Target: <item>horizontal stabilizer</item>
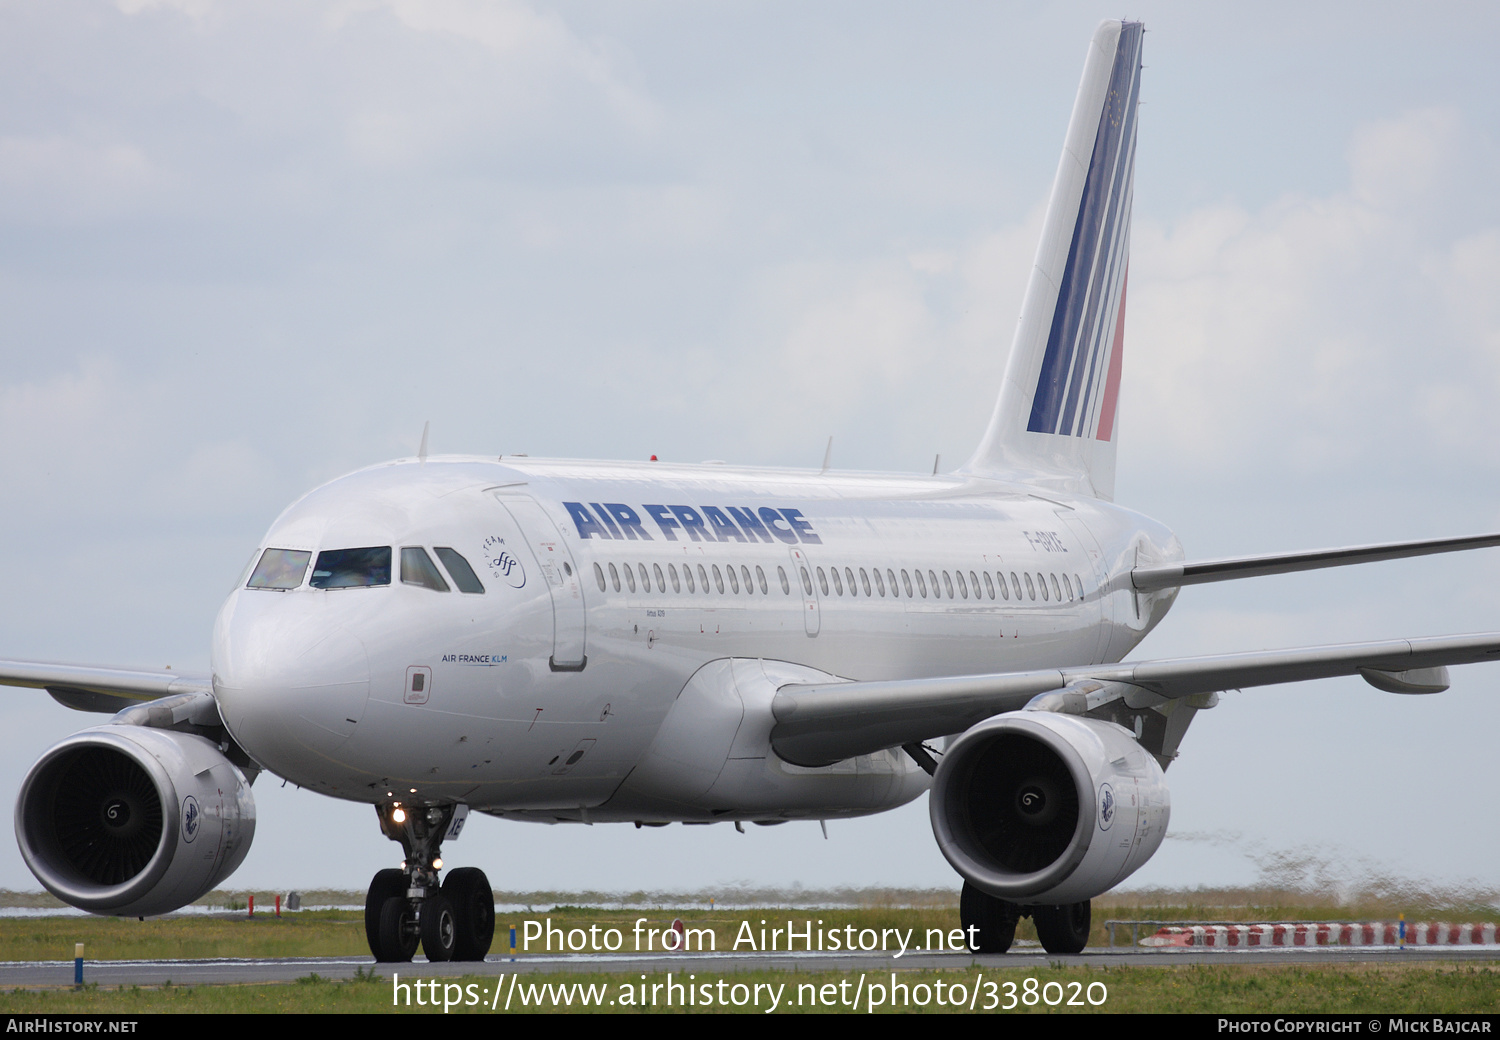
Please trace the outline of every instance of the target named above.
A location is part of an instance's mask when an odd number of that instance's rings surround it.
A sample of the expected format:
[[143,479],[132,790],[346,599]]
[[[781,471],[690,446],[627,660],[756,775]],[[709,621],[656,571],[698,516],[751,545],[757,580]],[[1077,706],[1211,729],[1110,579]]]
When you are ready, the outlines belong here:
[[[1359,674],[1384,690],[1398,689],[1402,673],[1493,660],[1500,656],[1500,633],[1328,645],[1315,647],[949,678],[783,686],[773,700],[772,746],[783,759],[803,766],[823,765],[883,749],[957,733],[990,716],[1022,708],[1035,696],[1086,680],[1126,683],[1162,698],[1174,699],[1226,690]],[[1428,692],[1447,684],[1445,676],[1426,685],[1409,681],[1399,692]]]
[[1499,546],[1500,534],[1479,535],[1304,551],[1294,553],[1236,557],[1168,565],[1135,568],[1131,575],[1133,586],[1140,591],[1145,591],[1243,578],[1316,569]]

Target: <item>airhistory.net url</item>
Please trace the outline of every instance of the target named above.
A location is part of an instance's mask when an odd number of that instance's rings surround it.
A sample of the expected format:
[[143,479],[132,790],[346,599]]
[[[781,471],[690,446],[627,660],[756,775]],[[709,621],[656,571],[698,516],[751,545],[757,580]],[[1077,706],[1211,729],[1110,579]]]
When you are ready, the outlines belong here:
[[866,973],[834,983],[736,982],[722,977],[703,982],[694,974],[668,973],[663,981],[652,981],[643,973],[638,982],[605,983],[522,981],[519,973],[499,974],[493,984],[444,982],[434,979],[401,981],[399,974],[393,975],[393,1006],[430,1010],[479,1009],[501,1012],[554,1008],[631,1008],[738,1009],[772,1013],[782,1009],[815,1007],[871,1013],[892,1008],[949,1008],[973,1011],[1002,1011],[1042,1005],[1053,1007],[1099,1007],[1109,997],[1104,983],[988,979],[981,973],[962,981],[909,982],[896,973],[873,979]]

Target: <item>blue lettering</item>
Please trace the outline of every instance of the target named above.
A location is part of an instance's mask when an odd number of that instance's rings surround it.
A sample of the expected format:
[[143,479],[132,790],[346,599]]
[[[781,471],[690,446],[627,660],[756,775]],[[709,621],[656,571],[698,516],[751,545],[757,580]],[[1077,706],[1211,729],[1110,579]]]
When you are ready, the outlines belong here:
[[811,544],[821,544],[821,538],[814,532],[810,523],[803,518],[799,509],[781,509],[780,511],[787,521],[798,534],[803,542]]
[[608,512],[603,506],[598,503],[589,503],[594,512],[602,521],[609,533],[609,537],[616,539],[621,539],[624,537],[611,519]]
[[761,522],[755,515],[750,508],[728,507],[728,512],[747,534],[759,537],[761,541],[768,542],[772,541],[772,536]]
[[608,539],[610,536],[580,502],[563,502],[568,510],[578,532],[580,539],[587,539],[593,537],[598,537]]
[[712,542],[717,540],[713,534],[708,530],[703,520],[691,507],[683,505],[674,505],[669,507],[671,511],[679,520],[683,529],[693,541],[707,541]]
[[768,507],[761,507],[758,511],[761,518],[774,536],[783,542],[789,544],[797,544],[797,536],[787,524],[786,520],[775,509]]
[[626,538],[630,540],[652,540],[652,536],[644,529],[640,516],[627,505],[620,503],[606,503],[605,507],[618,523]]
[[670,541],[678,540],[672,529],[681,527],[676,520],[671,518],[669,510],[663,505],[644,504],[643,508],[657,523],[666,539]]
[[746,537],[724,513],[717,506],[701,506],[702,514],[712,523],[719,541],[727,541],[733,539],[743,543],[752,540]]

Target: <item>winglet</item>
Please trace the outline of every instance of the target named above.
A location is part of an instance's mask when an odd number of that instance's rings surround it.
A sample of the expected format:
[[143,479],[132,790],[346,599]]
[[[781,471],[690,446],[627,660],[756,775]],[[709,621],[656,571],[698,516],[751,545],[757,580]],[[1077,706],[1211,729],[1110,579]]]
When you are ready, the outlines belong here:
[[1113,495],[1118,408],[1143,26],[1138,22],[1107,21],[1098,26],[1090,45],[997,406],[981,444],[963,470],[984,476],[1013,476],[1107,499]]

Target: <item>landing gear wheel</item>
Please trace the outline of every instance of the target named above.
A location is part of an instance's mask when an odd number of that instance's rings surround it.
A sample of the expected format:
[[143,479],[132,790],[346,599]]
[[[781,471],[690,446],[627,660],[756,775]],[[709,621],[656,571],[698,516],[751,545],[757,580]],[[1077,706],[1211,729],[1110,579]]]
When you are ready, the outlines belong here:
[[378,962],[410,962],[417,949],[419,938],[411,905],[404,894],[386,899],[380,914],[379,944],[374,952]]
[[995,954],[1006,953],[1012,945],[1020,910],[1015,904],[988,895],[965,881],[962,891],[960,905],[960,916],[966,939],[975,952]]
[[492,945],[495,921],[493,892],[484,872],[478,868],[466,867],[451,870],[442,885],[442,894],[451,901],[456,921],[456,939],[452,959],[460,961],[482,961]]
[[457,920],[453,905],[449,898],[440,892],[430,894],[423,902],[420,914],[420,935],[422,948],[429,962],[444,962],[454,960],[457,935]]
[[369,948],[378,961],[385,959],[381,957],[380,932],[381,913],[387,900],[398,896],[404,898],[408,883],[404,873],[398,869],[388,869],[377,872],[368,888],[364,917],[365,929]]
[[1073,954],[1081,952],[1087,944],[1091,925],[1091,904],[1087,900],[1079,903],[1056,906],[1038,906],[1033,909],[1032,916],[1038,936],[1045,950],[1050,953]]

